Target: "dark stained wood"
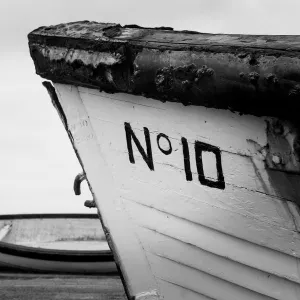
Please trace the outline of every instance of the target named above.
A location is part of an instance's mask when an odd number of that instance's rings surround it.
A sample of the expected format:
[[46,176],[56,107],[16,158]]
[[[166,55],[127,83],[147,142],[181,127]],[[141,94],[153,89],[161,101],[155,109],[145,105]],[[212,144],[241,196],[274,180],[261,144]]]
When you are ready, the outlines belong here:
[[197,105],[231,110],[249,114],[274,116],[287,119],[298,120],[298,103],[300,99],[300,36],[269,36],[212,34],[183,31],[174,31],[169,28],[143,28],[136,26],[122,26],[112,23],[100,23],[83,21],[38,28],[28,35],[30,52],[35,64],[37,74],[52,81],[103,90],[111,93],[122,92],[149,97],[163,101],[181,102],[185,105]]
[[56,299],[63,300],[84,300],[86,299],[91,300],[95,299],[100,300],[122,300],[127,299],[120,279],[118,276],[105,277],[107,276],[94,276],[58,275],[37,274],[25,273],[0,273],[0,299],[11,300],[52,300]]

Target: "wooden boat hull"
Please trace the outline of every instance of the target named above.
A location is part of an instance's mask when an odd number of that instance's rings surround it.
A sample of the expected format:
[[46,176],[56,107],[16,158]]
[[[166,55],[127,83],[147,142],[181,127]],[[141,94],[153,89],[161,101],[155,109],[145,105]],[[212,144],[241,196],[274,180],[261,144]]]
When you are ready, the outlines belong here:
[[79,214],[36,214],[34,215],[8,215],[0,216],[0,233],[2,238],[0,242],[0,269],[11,268],[37,272],[72,273],[104,273],[118,273],[115,265],[112,254],[108,246],[97,215]]
[[300,36],[264,36],[218,35],[173,31],[169,28],[153,29],[85,21],[38,28],[29,34],[29,48],[38,74],[54,83],[44,82],[72,143],[92,191],[108,241],[121,272],[128,298],[137,300],[172,299],[202,300],[263,299],[299,300],[300,290],[299,260],[300,256],[299,214],[300,132],[298,104],[300,100]]
[[[260,150],[267,145],[266,122],[270,119],[238,115],[231,112],[200,107],[185,107],[178,103],[163,103],[142,97],[119,94],[112,95],[84,88],[59,84],[54,84],[67,122],[69,133],[82,162],[106,228],[112,237],[112,246],[126,282],[136,295],[143,295],[142,286],[151,300],[161,294],[167,299],[227,299],[231,298],[252,299],[298,299],[300,292],[300,280],[298,267],[300,252],[300,241],[294,215],[297,210],[294,196],[283,185],[275,186],[272,180],[285,180],[291,184],[298,181],[298,175],[267,170]],[[132,266],[133,258],[137,263]]]

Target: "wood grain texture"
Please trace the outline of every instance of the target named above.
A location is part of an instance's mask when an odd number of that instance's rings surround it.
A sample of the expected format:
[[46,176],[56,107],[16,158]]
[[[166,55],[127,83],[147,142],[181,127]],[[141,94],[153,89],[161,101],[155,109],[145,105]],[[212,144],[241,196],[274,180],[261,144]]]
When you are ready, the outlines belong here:
[[121,92],[142,95],[163,101],[180,102],[184,104],[228,109],[248,114],[276,116],[293,120],[297,123],[298,115],[296,110],[299,97],[299,85],[300,63],[299,54],[300,36],[267,36],[212,34],[170,30],[170,28],[154,28],[128,27],[110,23],[100,23],[84,21],[39,28],[28,34],[30,52],[35,64],[37,74],[52,81],[97,89],[115,93]]
[[118,276],[104,277],[91,276],[57,275],[35,274],[5,273],[0,273],[0,295],[1,299],[10,300],[52,300],[56,299],[67,300],[82,300],[86,299],[91,300],[95,299],[100,300],[125,300],[126,298],[121,281]]
[[[86,173],[106,228],[113,240],[113,248],[132,295],[155,289],[168,300],[179,291],[182,298],[193,299],[280,299],[299,300],[300,275],[299,271],[300,241],[296,200],[299,196],[298,189],[299,176],[290,177],[281,172],[282,180],[274,181],[274,172],[266,168],[264,150],[268,143],[266,133],[266,117],[242,116],[231,112],[201,107],[185,107],[178,103],[163,103],[142,97],[123,94],[112,95],[87,89],[55,84],[68,122],[67,126]],[[219,153],[225,186],[213,184],[221,179],[216,162],[218,158],[215,153]],[[201,153],[202,178],[199,174],[199,154],[196,147],[200,143],[209,147]],[[186,139],[189,150],[189,158],[184,157],[182,138]],[[135,275],[145,273],[150,277],[148,288],[145,280],[138,280]],[[192,178],[187,180],[185,161],[189,162]],[[100,200],[106,192],[110,194],[110,201]],[[133,265],[129,261],[137,257],[140,262]],[[99,157],[105,162],[105,168],[98,163]],[[159,134],[165,136],[159,145]],[[208,149],[218,149],[214,153]],[[294,192],[288,192],[291,186]],[[126,238],[122,233],[126,230]]]

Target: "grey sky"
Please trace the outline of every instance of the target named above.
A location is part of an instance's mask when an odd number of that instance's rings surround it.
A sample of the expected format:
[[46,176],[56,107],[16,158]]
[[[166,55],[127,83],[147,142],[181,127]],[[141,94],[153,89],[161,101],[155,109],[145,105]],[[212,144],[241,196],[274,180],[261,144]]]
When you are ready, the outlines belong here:
[[168,1],[158,0],[145,1],[139,0],[121,1],[81,0],[54,0],[50,1],[38,0],[1,0],[0,21],[0,64],[1,68],[0,79],[0,135],[1,139],[0,156],[0,213],[60,212],[96,212],[83,207],[84,200],[91,197],[86,185],[82,197],[75,197],[72,190],[73,178],[81,170],[67,136],[45,90],[41,84],[41,80],[35,73],[33,64],[28,51],[27,34],[37,27],[79,20],[92,20],[102,22],[113,22],[123,24],[137,24],[143,26],[170,26],[176,29],[188,29],[202,32],[223,33],[272,34],[299,34],[300,28],[299,14],[300,8],[300,0],[204,0]]

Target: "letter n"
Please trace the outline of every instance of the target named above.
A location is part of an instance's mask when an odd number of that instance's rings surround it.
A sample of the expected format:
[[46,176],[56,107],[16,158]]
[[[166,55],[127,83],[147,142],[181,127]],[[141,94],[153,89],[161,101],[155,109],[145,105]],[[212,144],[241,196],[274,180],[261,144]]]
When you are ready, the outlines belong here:
[[[195,152],[197,169],[198,173],[198,177],[201,184],[204,185],[214,188],[223,189],[225,189],[225,184],[223,172],[222,167],[221,156],[221,152],[219,148],[208,144],[197,141],[195,141]],[[217,181],[214,181],[206,178],[204,172],[203,168],[202,153],[204,151],[211,152],[215,154],[216,160],[217,177]]]
[[150,135],[148,128],[144,127],[144,132],[146,144],[147,154],[145,152],[139,141],[133,131],[131,127],[130,123],[125,122],[124,124],[125,128],[127,144],[128,151],[129,157],[129,161],[135,165],[135,161],[133,153],[132,144],[132,140],[133,140],[137,148],[142,156],[144,160],[147,164],[150,170],[154,170],[153,160],[152,153]]

